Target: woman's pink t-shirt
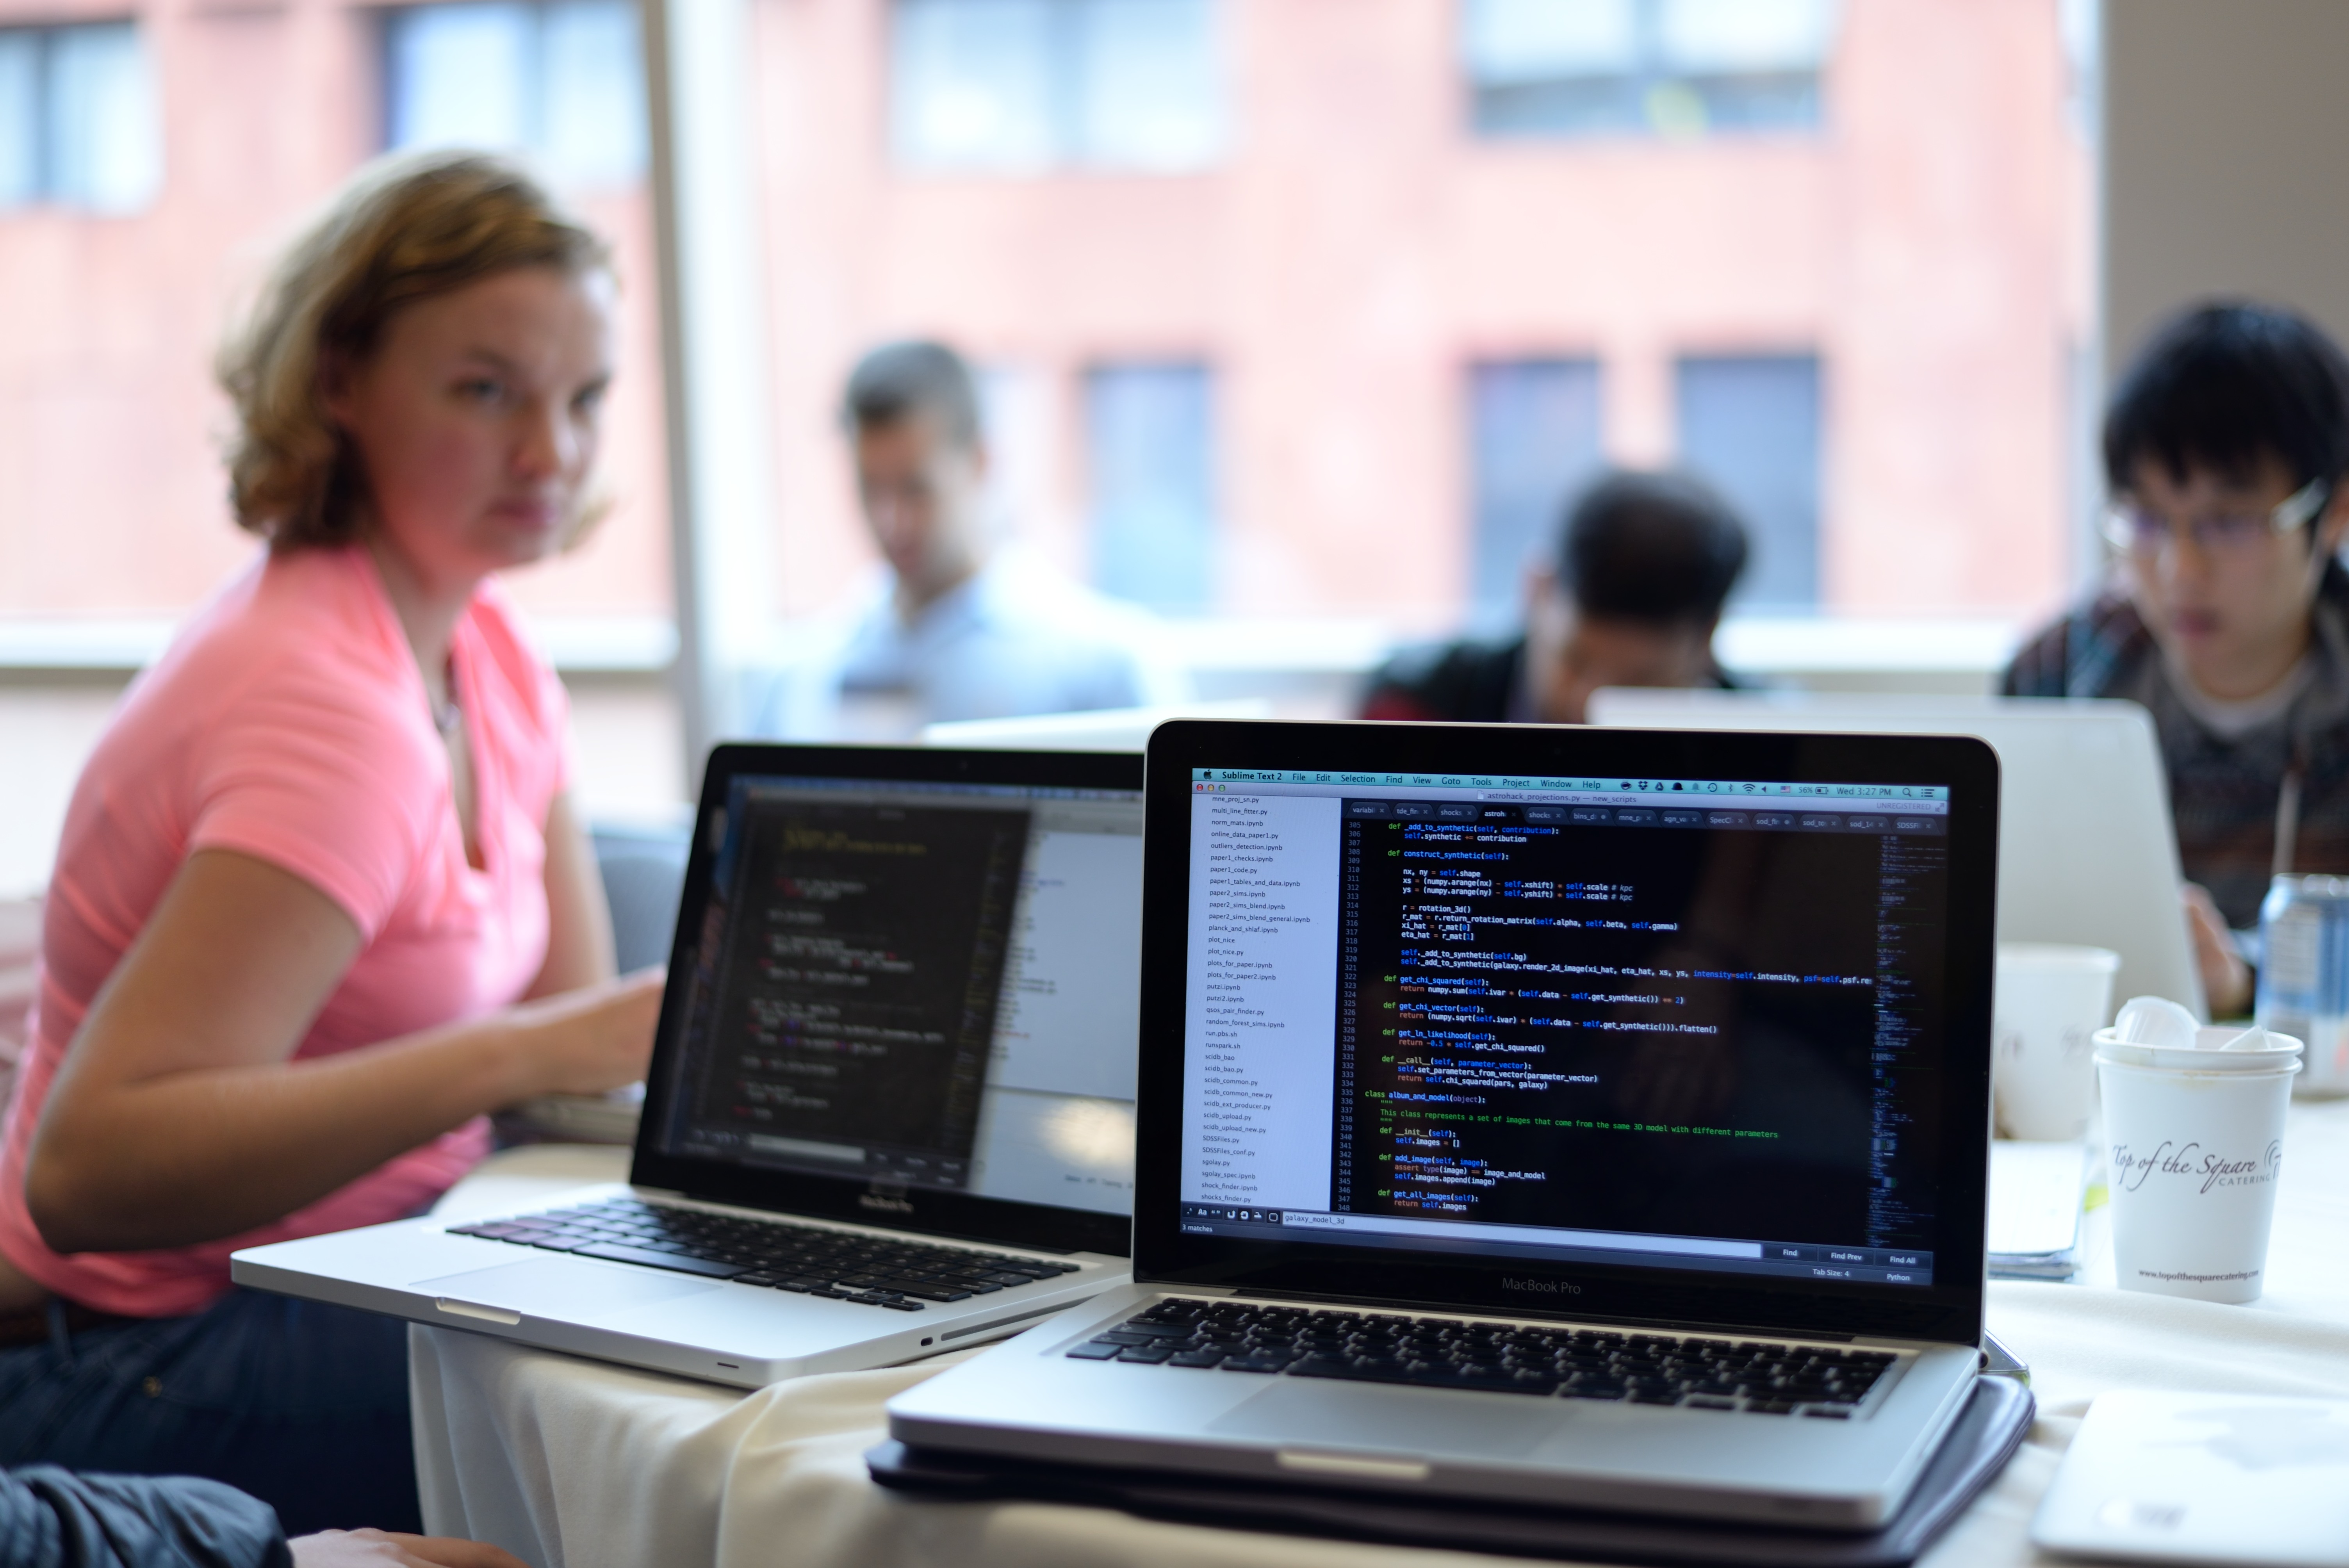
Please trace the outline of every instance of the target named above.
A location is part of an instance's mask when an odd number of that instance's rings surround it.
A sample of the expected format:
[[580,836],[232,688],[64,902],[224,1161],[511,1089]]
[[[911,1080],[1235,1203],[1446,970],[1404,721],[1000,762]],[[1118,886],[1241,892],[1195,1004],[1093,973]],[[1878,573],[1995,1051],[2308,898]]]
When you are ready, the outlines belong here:
[[146,1317],[196,1312],[229,1289],[229,1253],[242,1247],[392,1220],[429,1202],[484,1154],[488,1130],[478,1118],[281,1220],[243,1235],[196,1246],[135,1253],[57,1254],[43,1244],[23,1201],[26,1151],[49,1087],[94,998],[190,853],[202,848],[236,851],[283,868],[326,893],[357,923],[364,945],[294,1054],[315,1057],[487,1013],[518,1000],[542,969],[547,944],[543,825],[565,779],[566,699],[550,669],[523,641],[503,595],[485,584],[455,630],[451,659],[476,776],[476,834],[484,869],[468,864],[443,748],[413,655],[368,553],[354,547],[267,555],[194,615],[160,662],[134,683],[77,783],[47,898],[31,1037],[0,1136],[0,1253],[50,1291],[98,1310]]

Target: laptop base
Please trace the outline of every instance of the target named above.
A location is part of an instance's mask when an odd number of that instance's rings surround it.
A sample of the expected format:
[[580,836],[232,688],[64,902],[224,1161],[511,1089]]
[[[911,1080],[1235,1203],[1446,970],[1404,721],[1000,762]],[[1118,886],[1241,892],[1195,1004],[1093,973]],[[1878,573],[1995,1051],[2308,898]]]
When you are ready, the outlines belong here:
[[242,1249],[230,1261],[235,1284],[737,1387],[895,1364],[1013,1335],[1127,1279],[1143,767],[1139,757],[723,744],[709,758],[627,1182],[544,1196],[525,1210],[454,1225],[425,1218]]
[[[419,1219],[245,1249],[232,1259],[232,1278],[241,1285],[493,1336],[540,1348],[746,1388],[809,1375],[868,1369],[997,1340],[1124,1282],[1124,1260],[1095,1253],[1067,1253],[1052,1260],[1078,1266],[1051,1279],[908,1312],[851,1299],[831,1299],[616,1261],[604,1261],[462,1233],[438,1220]],[[628,1186],[603,1185],[558,1193],[529,1212],[630,1197]],[[932,1241],[866,1229],[857,1239]],[[775,1214],[764,1218],[789,1226],[792,1216]]]
[[1858,1533],[1543,1509],[1479,1501],[1406,1500],[1257,1482],[1209,1480],[1130,1470],[1097,1470],[917,1449],[892,1440],[867,1451],[867,1466],[875,1482],[898,1491],[957,1502],[1021,1500],[1112,1508],[1146,1519],[1404,1546],[1504,1553],[1526,1557],[1663,1565],[1667,1568],[1904,1568],[1922,1554],[2008,1462],[2029,1430],[2036,1407],[2029,1390],[2008,1377],[1979,1378],[1966,1407],[1894,1520],[1878,1530]]

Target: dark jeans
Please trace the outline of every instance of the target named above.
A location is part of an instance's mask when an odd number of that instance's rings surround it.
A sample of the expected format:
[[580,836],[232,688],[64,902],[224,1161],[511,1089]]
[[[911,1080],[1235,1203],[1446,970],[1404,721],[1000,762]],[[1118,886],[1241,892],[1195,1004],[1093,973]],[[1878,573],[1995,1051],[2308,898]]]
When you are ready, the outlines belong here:
[[195,1316],[105,1325],[0,1353],[0,1465],[47,1463],[79,1470],[197,1475],[228,1482],[274,1506],[289,1536],[327,1528],[375,1527],[415,1532],[421,1528],[410,1431],[405,1325],[393,1318],[240,1289]]

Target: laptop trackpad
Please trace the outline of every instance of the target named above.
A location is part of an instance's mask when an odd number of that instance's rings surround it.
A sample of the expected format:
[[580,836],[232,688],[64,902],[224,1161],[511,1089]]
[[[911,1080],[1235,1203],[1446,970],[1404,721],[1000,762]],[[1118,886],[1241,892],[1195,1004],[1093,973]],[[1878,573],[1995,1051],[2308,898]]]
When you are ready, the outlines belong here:
[[715,1290],[719,1284],[709,1280],[577,1260],[541,1258],[410,1283],[409,1289],[461,1302],[502,1307],[537,1316],[574,1319],[589,1311],[599,1318],[627,1309]]
[[1209,1424],[1209,1432],[1277,1441],[1475,1457],[1506,1458],[1526,1455],[1558,1430],[1563,1417],[1555,1401],[1499,1400],[1489,1395],[1432,1389],[1400,1389],[1320,1380],[1295,1383],[1284,1377]]

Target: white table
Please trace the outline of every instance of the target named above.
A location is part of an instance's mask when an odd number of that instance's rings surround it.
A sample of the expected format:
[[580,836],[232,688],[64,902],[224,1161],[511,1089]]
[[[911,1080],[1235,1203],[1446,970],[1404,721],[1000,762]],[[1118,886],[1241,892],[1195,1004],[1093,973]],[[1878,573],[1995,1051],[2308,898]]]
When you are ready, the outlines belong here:
[[[860,1456],[885,1435],[884,1401],[972,1351],[885,1371],[813,1377],[750,1394],[511,1346],[458,1330],[411,1328],[411,1372],[425,1521],[434,1532],[492,1540],[543,1568],[715,1563],[1036,1568],[1108,1562],[1146,1568],[1397,1568],[1498,1562],[1461,1553],[1394,1550],[1155,1523],[1105,1511],[1028,1503],[947,1504],[905,1499],[871,1484]],[[2081,1415],[2096,1393],[2123,1387],[2349,1396],[2349,1103],[2295,1107],[2288,1134],[2267,1298],[2245,1308],[2115,1292],[2108,1249],[2091,1260],[2086,1285],[1993,1283],[1988,1309],[1992,1329],[2031,1363],[2041,1415],[2023,1452],[1927,1559],[1930,1568],[2030,1561],[2026,1525]],[[451,1193],[443,1212],[489,1213],[579,1181],[620,1179],[626,1151],[541,1148],[502,1158]]]

